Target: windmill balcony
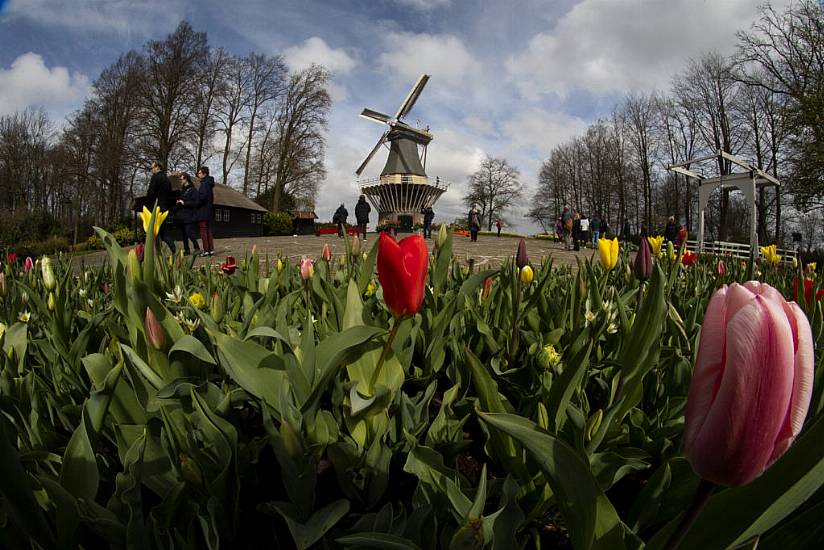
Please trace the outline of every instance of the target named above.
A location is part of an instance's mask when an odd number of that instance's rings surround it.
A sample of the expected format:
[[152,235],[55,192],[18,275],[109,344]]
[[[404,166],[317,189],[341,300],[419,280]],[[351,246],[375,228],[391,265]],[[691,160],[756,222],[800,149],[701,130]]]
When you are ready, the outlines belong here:
[[448,189],[450,182],[442,178],[402,174],[390,174],[383,176],[359,180],[358,184],[362,192],[372,204],[378,213],[378,220],[379,226],[386,223],[399,226],[401,230],[410,229],[415,225],[421,224],[423,220],[421,212],[424,207],[433,205],[439,197]]

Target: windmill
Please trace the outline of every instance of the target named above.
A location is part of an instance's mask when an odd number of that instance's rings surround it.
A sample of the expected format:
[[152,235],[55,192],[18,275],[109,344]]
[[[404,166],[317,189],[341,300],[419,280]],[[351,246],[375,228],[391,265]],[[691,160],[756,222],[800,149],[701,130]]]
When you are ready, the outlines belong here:
[[425,74],[418,79],[393,117],[370,109],[363,109],[361,116],[369,120],[388,126],[368,155],[355,172],[359,178],[368,164],[379,150],[388,143],[389,154],[379,177],[359,180],[361,191],[370,201],[378,212],[378,224],[398,224],[400,230],[411,230],[413,225],[422,221],[421,210],[427,206],[432,206],[440,195],[447,190],[448,183],[438,177],[432,183],[425,172],[427,146],[434,139],[427,129],[421,129],[405,123],[403,119],[413,108],[430,77]]

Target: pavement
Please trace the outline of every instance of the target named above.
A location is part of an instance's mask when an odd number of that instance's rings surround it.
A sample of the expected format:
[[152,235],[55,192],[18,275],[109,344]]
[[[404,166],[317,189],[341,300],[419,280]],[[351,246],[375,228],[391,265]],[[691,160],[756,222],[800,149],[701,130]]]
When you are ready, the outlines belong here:
[[[224,261],[228,255],[240,260],[250,253],[253,246],[257,246],[257,252],[260,258],[288,257],[292,262],[299,261],[304,257],[319,258],[325,243],[329,244],[333,256],[337,256],[345,252],[345,245],[343,240],[334,235],[315,236],[310,234],[300,236],[254,237],[215,239],[215,256],[204,258],[197,258],[195,265],[202,265],[208,263],[216,265]],[[515,255],[518,243],[518,237],[501,237],[480,235],[477,242],[471,242],[468,237],[453,235],[453,251],[459,260],[466,263],[472,258],[477,269],[500,267],[504,260]],[[531,263],[538,264],[542,257],[552,257],[555,265],[576,265],[576,258],[586,259],[595,252],[590,248],[583,248],[577,252],[564,250],[563,244],[543,239],[526,238],[527,248]],[[87,265],[101,265],[107,257],[105,251],[97,251],[77,258]],[[377,240],[377,233],[368,233],[366,245],[370,248]],[[431,252],[435,243],[434,236],[426,241]],[[407,235],[400,234],[400,239]],[[169,250],[163,245],[165,252]]]

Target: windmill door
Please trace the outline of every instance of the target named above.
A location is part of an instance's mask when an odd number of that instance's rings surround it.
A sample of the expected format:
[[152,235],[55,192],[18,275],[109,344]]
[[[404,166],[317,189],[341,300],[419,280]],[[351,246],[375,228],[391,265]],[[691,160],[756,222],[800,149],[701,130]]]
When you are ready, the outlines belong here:
[[399,231],[404,232],[411,232],[413,228],[413,215],[398,215],[399,227]]

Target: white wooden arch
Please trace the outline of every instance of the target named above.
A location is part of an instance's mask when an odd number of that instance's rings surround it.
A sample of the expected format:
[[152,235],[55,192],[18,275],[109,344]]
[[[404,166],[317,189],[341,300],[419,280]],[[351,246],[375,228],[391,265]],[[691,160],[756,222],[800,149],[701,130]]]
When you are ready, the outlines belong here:
[[[699,182],[699,214],[698,247],[700,253],[704,247],[705,210],[712,192],[719,188],[724,189],[737,189],[744,193],[751,211],[750,224],[750,237],[751,257],[758,256],[759,247],[757,229],[757,220],[756,189],[765,186],[780,186],[780,181],[774,177],[729,153],[719,150],[714,154],[709,156],[697,158],[671,165],[667,169],[684,175]],[[718,161],[719,157],[725,159],[746,171],[711,177],[706,177],[685,167],[710,160]]]

